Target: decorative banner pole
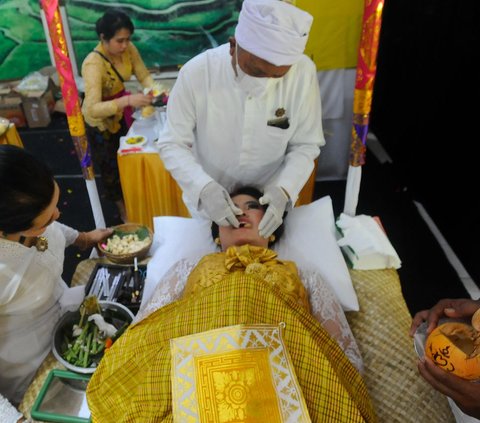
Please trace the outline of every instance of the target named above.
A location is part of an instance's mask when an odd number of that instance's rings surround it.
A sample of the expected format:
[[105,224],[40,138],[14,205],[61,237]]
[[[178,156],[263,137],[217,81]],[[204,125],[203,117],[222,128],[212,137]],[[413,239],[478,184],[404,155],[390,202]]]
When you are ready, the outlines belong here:
[[64,101],[69,129],[81,167],[86,184],[96,227],[103,228],[106,226],[96,185],[89,144],[86,135],[85,126],[79,100],[78,92],[74,77],[62,23],[58,0],[41,0],[41,5],[45,13],[48,28],[62,93]]
[[351,216],[355,216],[359,193],[361,178],[361,166],[365,163],[366,141],[373,94],[373,89],[376,71],[376,61],[379,41],[384,0],[365,0],[365,4],[362,28],[362,32],[359,49],[354,96],[353,113],[352,140],[350,154],[350,164],[348,172],[345,197],[344,213]]

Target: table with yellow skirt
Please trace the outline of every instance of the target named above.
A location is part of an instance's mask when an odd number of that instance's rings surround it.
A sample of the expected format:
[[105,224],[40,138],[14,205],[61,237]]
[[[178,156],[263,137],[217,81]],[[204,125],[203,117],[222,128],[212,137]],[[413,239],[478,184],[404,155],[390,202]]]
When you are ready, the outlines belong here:
[[23,148],[23,143],[17,130],[15,125],[11,123],[10,124],[7,130],[1,135],[0,136],[0,145],[4,144],[15,145]]
[[[182,191],[171,175],[166,169],[158,153],[152,152],[150,153],[137,153],[118,155],[119,171],[128,220],[132,222],[144,224],[153,230],[153,218],[157,216],[170,216],[191,217],[182,199]],[[314,191],[316,167],[315,161],[315,168],[300,194],[296,205],[309,204],[312,200]]]
[[135,153],[118,156],[119,171],[128,220],[132,222],[144,224],[153,230],[153,218],[157,216],[170,216],[191,217],[182,199],[182,192],[178,185],[171,175],[165,168],[158,153]]

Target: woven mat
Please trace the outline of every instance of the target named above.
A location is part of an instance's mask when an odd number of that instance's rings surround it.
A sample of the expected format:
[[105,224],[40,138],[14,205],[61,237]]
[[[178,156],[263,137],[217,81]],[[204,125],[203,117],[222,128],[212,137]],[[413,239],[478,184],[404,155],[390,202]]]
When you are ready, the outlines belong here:
[[360,306],[360,312],[348,312],[347,317],[364,359],[365,369],[364,379],[369,390],[380,423],[428,423],[432,422],[455,423],[455,419],[448,404],[446,397],[436,391],[421,378],[416,367],[417,356],[413,348],[413,341],[408,334],[411,323],[411,317],[403,297],[397,271],[391,269],[369,271],[351,270],[352,281],[358,297]]

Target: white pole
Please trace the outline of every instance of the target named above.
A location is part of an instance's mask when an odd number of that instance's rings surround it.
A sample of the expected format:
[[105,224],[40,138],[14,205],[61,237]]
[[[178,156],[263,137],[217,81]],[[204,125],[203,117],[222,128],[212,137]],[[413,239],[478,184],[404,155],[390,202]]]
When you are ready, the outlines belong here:
[[90,201],[94,218],[96,228],[105,228],[106,226],[102,210],[95,179],[85,180]]
[[45,13],[43,9],[41,9],[40,13],[43,27],[47,43],[50,58],[52,66],[56,66],[55,60],[54,57],[53,49],[49,32],[48,25],[46,19]]
[[[63,29],[69,53],[69,57],[71,64],[74,77],[78,77],[78,69],[75,57],[68,21],[67,15],[64,6],[59,6],[60,13],[63,25]],[[40,12],[43,27],[47,43],[50,58],[52,66],[56,66],[51,39],[50,36],[47,22],[44,10],[42,8]]]
[[[105,228],[106,225],[99,197],[95,179],[88,180],[86,179],[85,181],[89,197],[96,228]],[[94,247],[91,251],[90,258],[97,258],[98,256],[97,250]]]
[[362,166],[352,166],[350,165],[348,170],[346,186],[345,195],[344,210],[343,212],[347,215],[354,217],[356,214],[356,210],[358,202],[361,180]]
[[69,25],[67,16],[66,11],[64,5],[59,7],[63,25],[63,29],[69,53],[69,57],[71,64],[74,77],[78,77],[79,73],[78,74],[78,69],[76,61],[75,51],[73,47]]

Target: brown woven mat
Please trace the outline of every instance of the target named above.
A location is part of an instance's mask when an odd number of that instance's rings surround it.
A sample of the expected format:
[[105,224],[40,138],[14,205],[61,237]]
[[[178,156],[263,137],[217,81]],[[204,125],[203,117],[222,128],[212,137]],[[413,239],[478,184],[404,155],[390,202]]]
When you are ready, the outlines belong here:
[[[56,360],[52,353],[49,354],[38,369],[36,374],[32,382],[26,392],[19,406],[19,410],[25,417],[30,418],[30,411],[50,371],[54,369],[65,369],[65,367]],[[37,422],[37,421],[32,419],[32,422]]]
[[360,312],[348,312],[347,317],[362,354],[365,367],[364,379],[371,395],[380,423],[428,423],[432,422],[455,423],[455,419],[448,404],[446,397],[436,391],[421,378],[416,367],[417,356],[413,348],[413,341],[408,334],[411,323],[411,317],[403,297],[397,271],[391,269],[369,271],[351,270],[352,281],[358,297],[360,306]]

